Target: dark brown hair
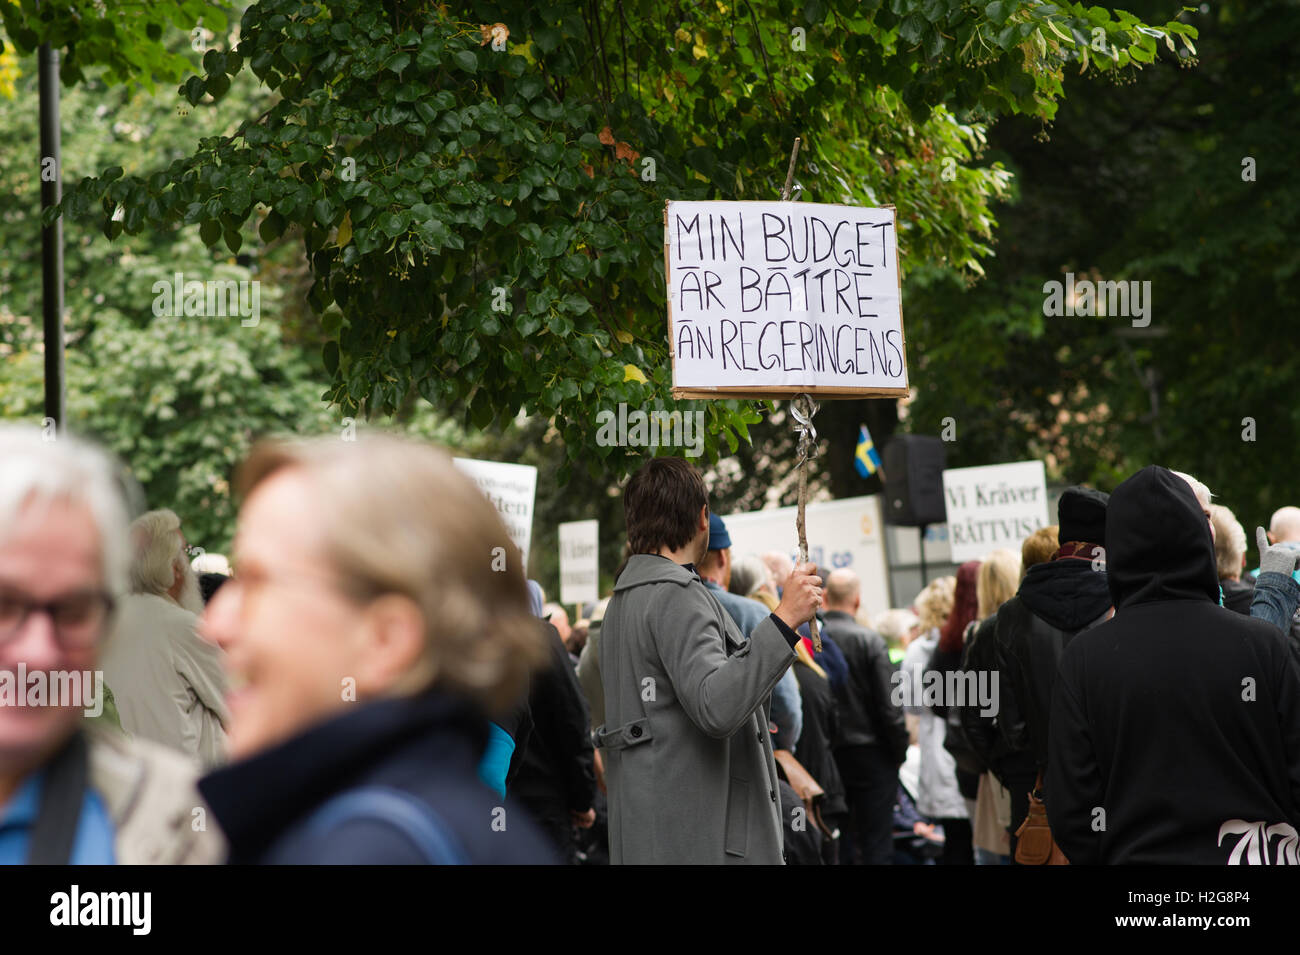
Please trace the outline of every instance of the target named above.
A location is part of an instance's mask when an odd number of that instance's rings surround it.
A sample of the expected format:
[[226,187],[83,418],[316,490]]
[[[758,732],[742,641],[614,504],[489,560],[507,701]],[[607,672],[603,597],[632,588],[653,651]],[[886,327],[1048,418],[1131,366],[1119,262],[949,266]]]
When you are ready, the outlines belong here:
[[657,553],[663,547],[675,551],[690,542],[696,535],[700,510],[708,505],[708,496],[702,477],[692,464],[680,457],[659,457],[649,460],[629,481],[623,493],[629,554]]

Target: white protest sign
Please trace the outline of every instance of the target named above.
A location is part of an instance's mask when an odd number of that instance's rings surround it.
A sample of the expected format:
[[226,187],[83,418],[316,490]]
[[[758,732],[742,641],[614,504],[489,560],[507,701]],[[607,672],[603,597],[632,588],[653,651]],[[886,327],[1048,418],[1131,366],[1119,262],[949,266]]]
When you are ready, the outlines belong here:
[[945,470],[943,478],[952,562],[958,563],[980,558],[995,548],[1008,548],[1018,551],[1024,539],[1037,529],[1049,524],[1044,466],[1040,460],[1005,464]]
[[454,457],[454,463],[473,480],[488,499],[496,508],[508,530],[512,541],[521,549],[525,571],[527,566],[537,475],[537,469],[532,466],[484,461]]
[[573,522],[561,523],[558,527],[560,565],[560,603],[568,605],[593,602],[599,599],[598,588],[598,570],[599,524],[597,519]]
[[[862,613],[871,616],[890,608],[887,571],[879,495],[872,495],[827,502],[809,503],[806,507],[806,529],[809,548],[809,560],[826,569],[853,568],[861,582]],[[780,551],[794,560],[797,555],[797,534],[795,528],[795,506],[776,509],[732,514],[723,518],[732,541],[731,554],[733,561],[748,554],[760,555],[769,551]]]
[[665,255],[674,397],[775,397],[804,393],[833,397],[900,396],[908,394],[895,214],[893,206],[875,208],[794,202],[668,201],[665,211]]

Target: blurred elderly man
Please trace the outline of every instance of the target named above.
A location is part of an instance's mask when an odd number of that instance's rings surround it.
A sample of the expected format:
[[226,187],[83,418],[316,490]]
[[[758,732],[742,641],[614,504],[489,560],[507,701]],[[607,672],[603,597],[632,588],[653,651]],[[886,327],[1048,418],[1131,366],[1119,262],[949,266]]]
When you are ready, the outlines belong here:
[[198,616],[204,607],[196,575],[188,561],[178,516],[168,509],[144,513],[131,526],[132,557],[129,572],[131,593],[122,599],[116,624],[105,651],[103,664],[107,682],[113,689],[123,727],[128,733],[163,744],[198,759],[207,767],[222,762],[225,743],[225,680],[221,650],[197,635]]
[[161,747],[92,728],[93,700],[69,698],[70,677],[93,670],[117,600],[126,585],[126,513],[110,462],[99,450],[67,436],[46,442],[36,428],[0,427],[0,674],[0,688],[19,675],[29,689],[34,680],[61,691],[37,702],[30,694],[13,701],[0,691],[0,864],[121,864],[213,862],[224,848],[215,828],[193,826],[205,808],[194,786],[194,769],[181,757]]

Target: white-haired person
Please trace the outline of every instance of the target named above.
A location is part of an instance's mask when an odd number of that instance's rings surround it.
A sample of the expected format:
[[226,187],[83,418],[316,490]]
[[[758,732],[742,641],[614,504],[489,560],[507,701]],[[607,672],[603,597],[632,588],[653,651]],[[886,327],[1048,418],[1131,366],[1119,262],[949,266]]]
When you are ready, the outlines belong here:
[[900,664],[907,647],[920,632],[919,617],[909,609],[894,608],[880,612],[871,622],[871,627],[884,638],[889,649],[890,661],[896,665]]
[[[128,864],[216,862],[224,850],[216,828],[191,825],[205,810],[194,784],[197,768],[180,755],[157,745],[93,727],[92,716],[102,701],[102,678],[92,677],[117,604],[126,590],[128,565],[126,509],[114,464],[96,447],[64,434],[50,441],[36,428],[0,425],[0,683],[0,864]],[[40,685],[47,691],[38,699],[32,691]]]
[[1212,504],[1210,509],[1215,552],[1216,567],[1224,606],[1243,615],[1249,615],[1254,595],[1254,578],[1242,579],[1246,559],[1247,539],[1243,528],[1230,509],[1223,505]]
[[731,579],[728,586],[729,591],[734,595],[750,598],[764,605],[771,612],[779,603],[776,585],[769,568],[758,555],[748,554],[734,561],[731,570]]
[[123,730],[133,735],[166,745],[197,759],[205,768],[223,761],[225,741],[225,678],[221,650],[198,635],[197,624],[204,607],[196,574],[190,563],[178,516],[171,510],[161,509],[142,514],[130,526],[131,553],[128,574],[131,592],[120,600],[116,622],[101,659],[107,684],[112,686]]
[[[1290,649],[1300,660],[1300,612],[1296,609],[1300,601],[1300,570],[1295,569],[1295,561],[1300,558],[1300,540],[1292,539],[1293,519],[1300,518],[1300,514],[1292,515],[1287,508],[1281,508],[1273,515],[1270,532],[1257,526],[1256,541],[1262,563],[1254,573],[1255,581],[1254,593],[1249,605],[1249,615],[1269,622],[1283,632],[1291,634]],[[1187,472],[1170,472],[1188,484],[1208,524],[1212,543],[1217,550],[1218,531],[1213,513],[1212,493],[1206,485]],[[1226,606],[1226,594],[1221,581],[1219,603]]]
[[519,554],[494,507],[443,451],[383,434],[349,442],[330,439],[257,445],[235,478],[242,501],[232,553],[233,576],[208,605],[201,630],[225,650],[230,679],[229,764],[207,775],[199,784],[231,846],[231,863],[330,864],[545,863],[557,858],[524,809],[492,792],[478,777],[492,718],[514,709],[527,692],[530,671],[547,659],[540,621],[532,614]]

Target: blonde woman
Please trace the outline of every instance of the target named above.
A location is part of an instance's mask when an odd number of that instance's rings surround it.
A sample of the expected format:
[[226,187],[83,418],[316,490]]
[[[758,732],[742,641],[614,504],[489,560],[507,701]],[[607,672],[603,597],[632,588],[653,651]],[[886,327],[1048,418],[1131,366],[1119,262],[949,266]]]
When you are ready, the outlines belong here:
[[[986,770],[980,778],[973,816],[973,842],[976,865],[1010,863],[1010,836],[1007,830],[1011,814],[1009,791],[1000,783],[992,771]],[[1021,555],[1007,549],[999,549],[988,554],[981,563],[977,578],[978,620],[982,622],[992,617],[1003,602],[1014,596],[1019,584],[1021,569]],[[978,622],[968,632],[966,643],[969,648],[978,632]]]
[[553,861],[554,855],[522,810],[505,805],[479,781],[477,770],[488,736],[488,717],[509,710],[525,694],[529,673],[546,656],[539,621],[532,616],[520,558],[493,506],[441,451],[385,435],[347,442],[332,439],[256,446],[236,479],[243,498],[234,546],[235,577],[216,594],[206,611],[201,631],[225,650],[230,680],[228,750],[234,762],[199,783],[229,841],[231,862],[307,864],[522,863]]

